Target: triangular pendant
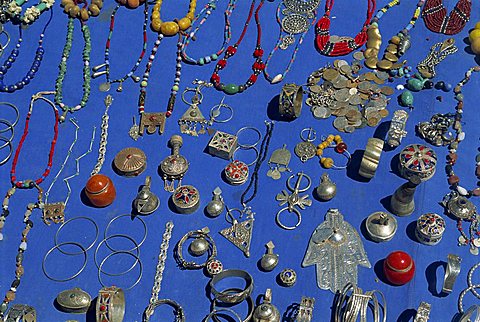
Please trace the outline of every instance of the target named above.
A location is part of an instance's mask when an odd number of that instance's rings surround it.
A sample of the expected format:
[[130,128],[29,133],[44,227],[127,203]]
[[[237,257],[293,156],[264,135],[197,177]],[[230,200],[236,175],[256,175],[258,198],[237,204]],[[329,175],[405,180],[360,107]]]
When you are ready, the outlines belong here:
[[252,235],[254,218],[253,218],[240,222],[234,219],[233,225],[230,227],[224,229],[219,233],[223,236],[237,247],[244,253],[246,257],[250,257],[250,247]]
[[187,110],[182,116],[179,120],[179,121],[183,121],[194,122],[202,123],[206,122],[206,120],[201,111],[198,107],[198,104],[191,104]]

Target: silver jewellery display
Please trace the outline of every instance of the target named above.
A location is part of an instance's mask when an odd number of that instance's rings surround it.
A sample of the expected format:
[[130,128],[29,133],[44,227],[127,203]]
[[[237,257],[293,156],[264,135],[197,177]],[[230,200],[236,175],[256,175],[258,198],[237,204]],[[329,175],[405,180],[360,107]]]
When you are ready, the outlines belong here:
[[379,211],[371,214],[367,217],[365,224],[366,230],[369,236],[373,241],[378,242],[385,242],[391,240],[394,236],[397,230],[398,226],[397,221],[394,216],[385,212]]
[[425,302],[421,302],[418,308],[413,322],[427,322],[429,319],[430,312],[431,308],[431,305],[430,304]]
[[334,322],[342,322],[357,321],[359,315],[362,321],[366,321],[367,313],[368,309],[371,308],[373,316],[373,321],[380,321],[387,322],[387,312],[386,301],[383,293],[377,290],[369,291],[363,293],[362,289],[349,282],[340,290],[335,299],[334,305]]
[[[446,267],[442,290],[443,293],[448,294],[452,292],[456,279],[460,272],[461,268],[461,264],[462,258],[457,255],[453,254],[448,254],[447,259],[447,267]],[[469,273],[469,284],[471,281],[471,276]]]
[[[184,269],[198,269],[205,268],[207,273],[211,276],[218,274],[223,270],[223,265],[217,258],[217,248],[214,240],[209,233],[211,231],[206,227],[202,229],[194,231],[190,231],[180,239],[176,247],[175,258],[180,267]],[[185,242],[190,239],[193,239],[188,247],[188,252],[193,256],[198,257],[207,254],[207,259],[202,263],[198,263],[194,261],[187,261],[183,254]]]
[[162,161],[159,166],[162,177],[164,181],[164,187],[165,191],[171,192],[175,192],[175,181],[179,181],[177,186],[182,186],[182,180],[189,167],[189,163],[185,157],[179,153],[180,149],[183,144],[183,140],[181,136],[177,135],[173,135],[169,140],[169,144],[172,150],[171,154]]
[[289,165],[291,158],[291,153],[286,147],[285,143],[282,148],[273,151],[268,161],[269,170],[267,172],[267,176],[275,180],[281,179],[281,174],[286,171],[291,172]]
[[163,279],[163,273],[165,268],[169,245],[174,225],[172,221],[166,223],[162,241],[158,258],[154,280],[151,297],[148,305],[145,309],[143,313],[143,322],[149,322],[152,315],[153,315],[156,308],[161,305],[168,305],[173,307],[175,311],[176,322],[185,322],[185,316],[182,307],[176,302],[168,299],[164,299],[160,300],[158,298],[161,288],[161,284]]
[[[209,126],[209,122],[204,116],[198,106],[203,102],[203,95],[200,90],[205,87],[213,87],[213,84],[204,81],[194,80],[193,83],[197,87],[193,88],[186,87],[182,94],[182,100],[185,104],[189,106],[183,115],[179,118],[178,123],[180,127],[180,131],[181,133],[197,137],[200,134],[207,134],[207,127]],[[190,92],[194,92],[194,96],[192,97],[190,102],[186,99],[185,95]],[[201,128],[197,131],[197,127]]]
[[198,189],[191,185],[179,185],[173,192],[171,196],[172,203],[174,207],[176,212],[182,214],[190,214],[195,212],[198,208],[200,204],[200,195]]
[[334,198],[337,192],[337,188],[335,183],[332,181],[327,173],[323,173],[320,180],[320,183],[315,189],[316,196],[322,201],[326,201],[330,200]]
[[325,216],[325,221],[316,228],[311,237],[309,243],[305,256],[302,263],[302,267],[316,265],[317,284],[319,288],[329,290],[335,293],[348,283],[356,285],[358,276],[357,265],[359,265],[370,268],[371,266],[364,249],[362,241],[357,231],[348,223],[344,221],[343,216],[338,209],[329,209]]
[[111,321],[122,322],[125,314],[125,295],[123,290],[115,286],[109,287],[102,287],[99,292],[96,303],[96,322]]
[[[308,206],[312,206],[312,200],[310,199],[308,194],[304,195],[299,194],[308,190],[311,186],[311,181],[310,177],[302,172],[291,175],[287,180],[286,184],[288,189],[290,193],[284,190],[276,196],[276,200],[279,201],[279,206],[288,205],[278,211],[276,215],[276,223],[282,228],[288,230],[292,230],[296,228],[300,225],[302,219],[300,211],[295,207],[297,207],[303,210]],[[281,222],[280,215],[286,211],[295,214],[297,218],[297,223],[293,226],[287,226]],[[305,178],[307,183],[305,187],[301,188],[303,178]],[[291,184],[291,180],[296,178],[295,186]]]
[[37,322],[37,320],[36,311],[34,307],[24,304],[14,304],[9,310],[5,318],[4,322]]
[[145,183],[137,194],[137,195],[133,202],[133,209],[135,214],[143,215],[143,216],[152,214],[154,212],[159,208],[160,202],[159,198],[150,190],[151,186],[151,176],[146,176]]
[[290,83],[283,85],[279,98],[279,112],[280,116],[289,119],[295,119],[299,117],[301,113],[303,102],[303,88],[293,83]]
[[62,311],[68,313],[86,313],[91,303],[92,298],[87,292],[79,288],[76,287],[71,289],[63,291],[58,294],[56,298],[56,302]]
[[303,162],[305,162],[312,158],[316,156],[317,148],[313,142],[316,140],[316,131],[311,127],[309,128],[305,128],[301,131],[300,136],[303,142],[299,142],[295,147],[294,151],[297,156]]
[[392,148],[396,147],[400,145],[403,138],[406,137],[407,133],[405,129],[406,127],[406,123],[409,117],[408,113],[404,110],[395,110],[387,134],[386,143]]
[[359,170],[359,175],[365,178],[369,179],[373,178],[375,174],[379,164],[383,149],[384,145],[384,141],[376,138],[369,138],[362,158]]
[[277,307],[272,304],[272,291],[268,288],[265,292],[262,303],[256,307],[253,313],[253,317],[252,322],[280,322],[281,318],[281,315]]
[[262,257],[260,261],[260,265],[263,270],[268,272],[273,270],[278,264],[279,260],[279,255],[274,253],[273,251],[275,247],[273,241],[269,241],[266,245],[267,251]]
[[313,311],[315,302],[315,298],[305,297],[307,296],[302,296],[295,322],[311,322],[313,318]]

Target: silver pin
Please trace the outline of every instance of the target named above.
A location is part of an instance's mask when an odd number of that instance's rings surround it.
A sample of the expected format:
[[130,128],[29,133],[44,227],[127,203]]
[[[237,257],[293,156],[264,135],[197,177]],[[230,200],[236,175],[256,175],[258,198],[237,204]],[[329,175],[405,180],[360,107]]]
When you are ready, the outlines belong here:
[[95,72],[96,72],[105,67],[106,67],[107,64],[105,63],[98,65],[92,68],[92,71]]
[[97,78],[98,77],[106,74],[108,72],[106,71],[101,71],[99,72],[94,72],[91,77],[93,78]]

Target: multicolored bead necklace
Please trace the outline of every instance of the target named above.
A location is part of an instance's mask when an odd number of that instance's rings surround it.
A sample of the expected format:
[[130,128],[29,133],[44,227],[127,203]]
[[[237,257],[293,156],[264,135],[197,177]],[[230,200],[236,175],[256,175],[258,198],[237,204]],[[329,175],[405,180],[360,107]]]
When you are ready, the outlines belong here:
[[43,46],[43,41],[45,32],[52,19],[53,15],[53,8],[50,12],[50,16],[41,33],[36,51],[35,57],[30,69],[27,73],[22,79],[11,85],[4,84],[4,78],[8,71],[13,65],[15,63],[16,59],[20,53],[21,44],[23,40],[23,34],[21,24],[19,27],[19,38],[16,45],[12,50],[8,57],[0,67],[0,92],[5,92],[12,93],[23,88],[30,83],[35,76],[42,62],[45,50]]
[[[280,27],[279,37],[275,46],[268,56],[265,63],[264,76],[269,82],[273,84],[281,82],[290,70],[296,58],[299,49],[308,31],[315,23],[315,18],[317,15],[317,8],[320,1],[315,2],[306,10],[301,10],[302,7],[295,8],[296,11],[291,11],[288,5],[288,0],[283,0],[278,4],[276,15],[276,20]],[[278,49],[286,50],[295,40],[294,35],[300,33],[302,34],[299,39],[297,44],[293,52],[290,60],[284,72],[280,73],[273,77],[268,73],[268,66],[273,56]],[[282,14],[286,16],[282,20],[281,16]],[[311,20],[310,25],[308,22],[309,18]],[[284,32],[287,35],[283,36]],[[283,6],[285,9],[281,10]]]
[[31,24],[39,18],[42,13],[48,10],[52,7],[56,0],[40,0],[39,3],[31,7],[27,8],[23,15],[21,6],[27,2],[27,0],[13,0],[7,4],[7,8],[6,12],[10,17],[14,21],[20,22],[25,25]]
[[183,60],[188,63],[198,65],[204,65],[208,64],[213,61],[217,60],[220,55],[224,52],[227,46],[231,39],[231,28],[230,17],[235,9],[237,0],[229,0],[227,7],[224,13],[225,20],[224,39],[222,46],[215,53],[196,59],[189,56],[186,52],[186,50],[191,41],[195,39],[197,32],[216,8],[218,0],[210,0],[198,15],[194,19],[192,22],[192,26],[195,22],[199,22],[198,26],[197,26],[189,33],[184,37],[181,52]]
[[463,29],[470,18],[472,4],[471,0],[459,0],[450,14],[447,17],[447,10],[443,4],[443,0],[426,0],[426,4],[422,14],[426,26],[430,31],[443,34],[450,35],[458,34]]
[[143,43],[142,50],[137,60],[128,73],[126,73],[123,77],[116,79],[111,79],[110,74],[111,69],[110,64],[110,46],[114,30],[116,14],[120,7],[126,4],[119,3],[112,12],[110,20],[109,32],[105,46],[104,57],[104,63],[96,66],[92,68],[93,73],[92,78],[98,77],[102,75],[106,75],[106,82],[100,85],[100,90],[105,92],[110,90],[111,84],[120,83],[116,91],[121,92],[123,89],[123,84],[127,79],[132,78],[136,82],[140,81],[140,77],[133,75],[142,61],[146,52],[147,46],[147,28],[149,16],[148,7],[148,1],[144,1],[144,12],[143,35]]
[[[264,4],[265,0],[261,0],[255,11],[256,0],[252,0],[248,16],[241,34],[238,40],[233,46],[229,46],[225,52],[224,58],[218,61],[211,77],[211,81],[216,89],[222,91],[227,94],[231,95],[243,92],[248,88],[255,84],[260,73],[265,69],[265,65],[262,60],[264,52],[261,46],[261,34],[262,32],[259,17],[259,12]],[[257,35],[256,46],[253,55],[255,60],[252,66],[253,72],[245,84],[237,85],[232,83],[228,84],[221,83],[219,72],[225,68],[227,64],[227,60],[235,55],[239,46],[241,43],[247,31],[254,12],[255,12],[255,20],[257,28]]]
[[[27,114],[23,134],[16,149],[10,173],[12,186],[7,192],[2,204],[2,213],[0,216],[0,240],[4,240],[1,231],[4,227],[5,221],[9,214],[9,203],[10,199],[18,189],[37,189],[38,195],[36,202],[28,204],[24,217],[25,228],[22,232],[22,238],[18,249],[18,253],[16,257],[16,263],[15,278],[12,283],[9,291],[7,291],[5,297],[0,305],[0,318],[3,319],[9,303],[14,301],[17,289],[20,284],[20,280],[24,273],[23,261],[25,252],[27,248],[27,235],[33,226],[33,222],[30,217],[34,209],[42,209],[44,204],[43,201],[43,190],[40,185],[49,174],[52,166],[53,157],[58,135],[59,113],[54,103],[43,96],[54,94],[54,92],[40,92],[32,96],[28,113]],[[29,124],[33,110],[34,103],[38,100],[42,100],[46,102],[52,107],[55,116],[54,133],[49,153],[47,166],[41,177],[35,180],[31,179],[25,180],[17,180],[16,173],[16,168],[20,152],[29,132]]]
[[340,37],[337,42],[332,41],[330,34],[330,26],[331,22],[330,18],[331,10],[334,4],[334,0],[326,0],[325,13],[322,18],[319,19],[316,26],[316,35],[315,44],[320,54],[327,56],[339,56],[346,55],[359,48],[365,44],[367,40],[367,29],[376,7],[376,0],[367,0],[368,2],[367,17],[360,32],[353,38],[349,37]]
[[367,47],[364,53],[365,59],[365,66],[372,69],[379,68],[377,69],[387,70],[398,69],[402,67],[404,63],[398,63],[399,60],[411,46],[410,34],[409,33],[413,28],[420,15],[422,7],[426,1],[422,0],[418,1],[412,17],[406,26],[389,40],[389,44],[386,48],[382,60],[378,60],[378,55],[381,44],[381,35],[378,26],[378,22],[387,11],[394,6],[399,4],[401,0],[393,0],[377,12],[367,30],[368,40]]
[[84,40],[84,46],[82,54],[83,62],[83,85],[82,87],[83,95],[80,103],[75,106],[69,106],[63,103],[63,85],[67,70],[67,62],[71,52],[73,40],[74,24],[74,18],[69,18],[67,26],[67,33],[66,42],[63,50],[62,57],[59,67],[59,73],[56,80],[55,87],[55,102],[64,112],[60,119],[61,123],[65,120],[65,116],[68,111],[72,113],[85,107],[89,98],[91,89],[90,84],[91,82],[90,67],[91,39],[89,27],[84,23],[82,21],[82,32]]

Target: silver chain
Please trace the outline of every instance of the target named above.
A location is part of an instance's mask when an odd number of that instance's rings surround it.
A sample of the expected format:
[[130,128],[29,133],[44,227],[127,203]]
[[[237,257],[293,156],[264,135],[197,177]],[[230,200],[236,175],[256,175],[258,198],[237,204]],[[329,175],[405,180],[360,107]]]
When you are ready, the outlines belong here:
[[113,99],[111,95],[107,95],[104,101],[106,108],[104,113],[102,117],[101,131],[97,162],[94,168],[91,173],[91,176],[95,175],[99,173],[102,167],[105,160],[106,148],[107,144],[108,130],[109,117],[108,112],[110,106],[111,106]]
[[152,295],[150,299],[150,305],[154,303],[158,300],[159,293],[161,288],[161,284],[163,277],[163,272],[165,268],[166,259],[169,246],[169,242],[171,238],[172,232],[174,225],[172,221],[166,223],[165,231],[163,235],[163,239],[160,248],[160,252],[158,257],[158,261],[152,291]]

